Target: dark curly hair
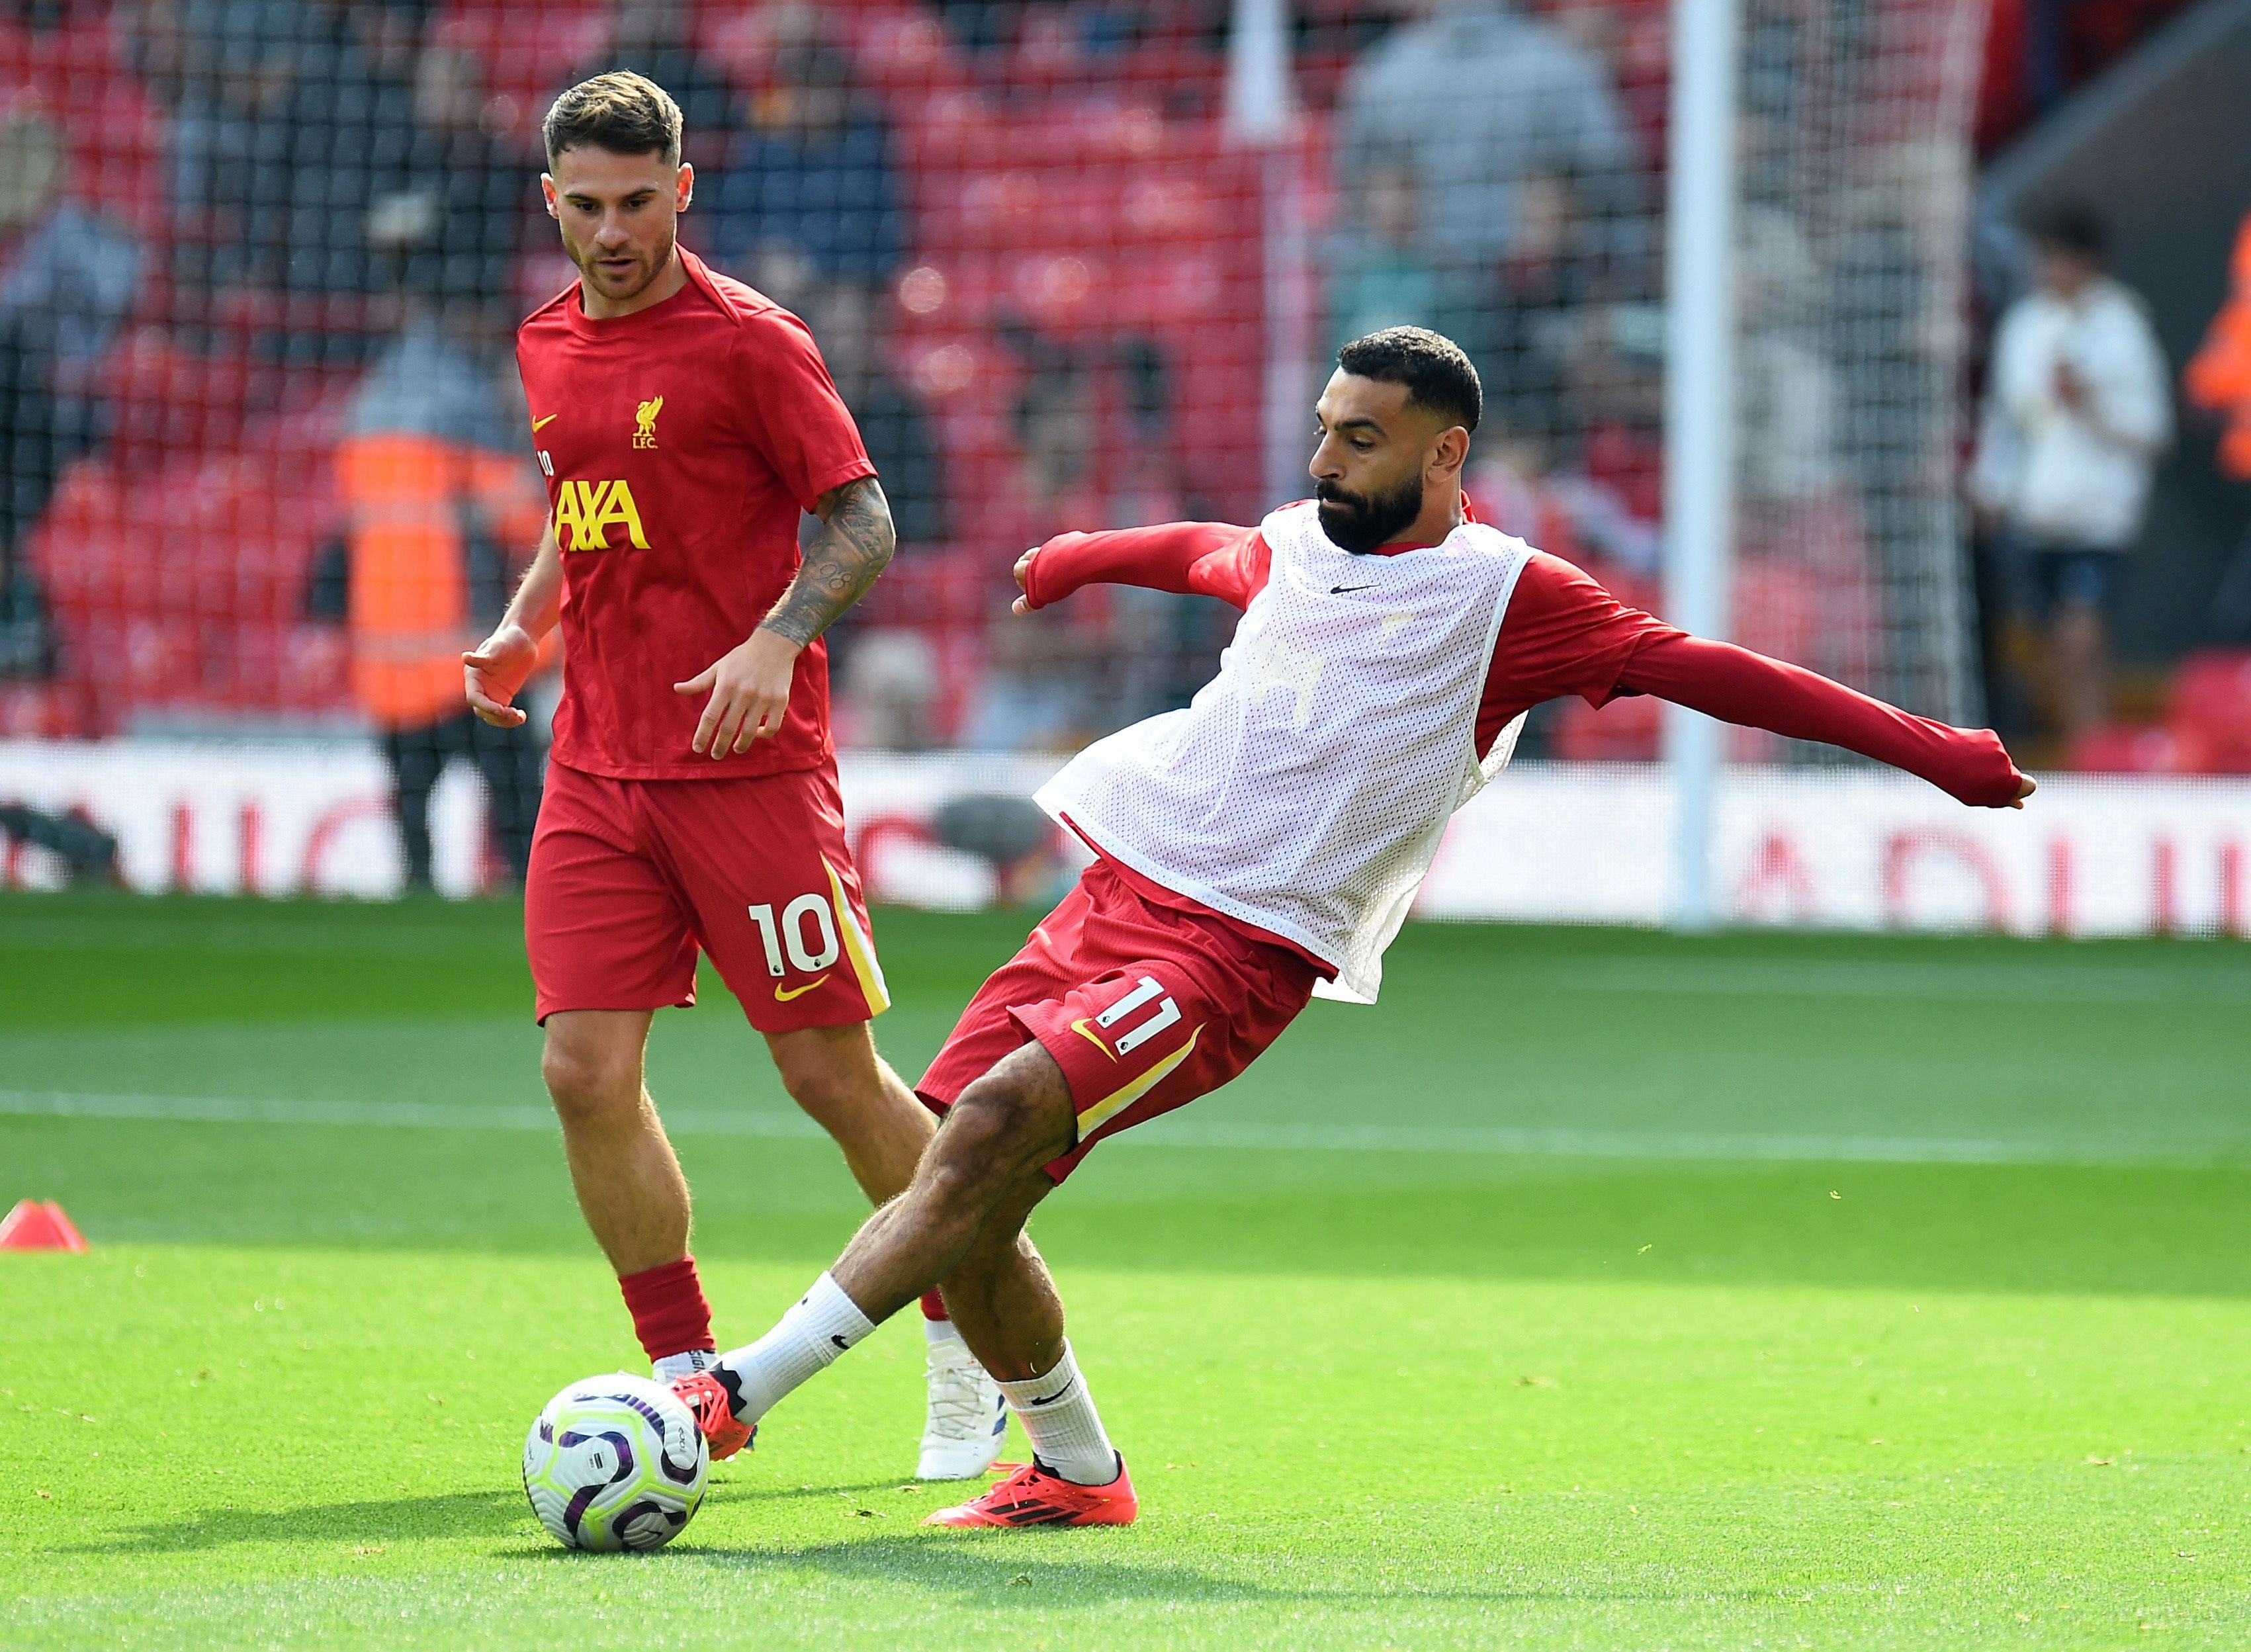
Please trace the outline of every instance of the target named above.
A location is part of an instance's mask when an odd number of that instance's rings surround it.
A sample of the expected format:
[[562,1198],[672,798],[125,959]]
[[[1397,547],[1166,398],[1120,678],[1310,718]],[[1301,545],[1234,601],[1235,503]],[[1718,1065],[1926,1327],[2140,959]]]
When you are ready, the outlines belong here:
[[1482,387],[1474,366],[1458,345],[1437,333],[1419,327],[1402,326],[1385,328],[1346,343],[1337,353],[1338,365],[1347,374],[1407,386],[1409,404],[1423,406],[1472,432],[1477,428],[1482,411]]

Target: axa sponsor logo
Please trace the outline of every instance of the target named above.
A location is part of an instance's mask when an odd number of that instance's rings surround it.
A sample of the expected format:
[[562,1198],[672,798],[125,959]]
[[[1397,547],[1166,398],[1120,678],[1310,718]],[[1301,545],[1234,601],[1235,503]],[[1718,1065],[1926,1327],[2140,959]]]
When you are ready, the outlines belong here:
[[613,544],[609,532],[613,526],[623,525],[631,548],[647,550],[649,545],[630,486],[625,480],[592,481],[566,478],[558,483],[553,525],[558,548],[566,552],[622,548]]

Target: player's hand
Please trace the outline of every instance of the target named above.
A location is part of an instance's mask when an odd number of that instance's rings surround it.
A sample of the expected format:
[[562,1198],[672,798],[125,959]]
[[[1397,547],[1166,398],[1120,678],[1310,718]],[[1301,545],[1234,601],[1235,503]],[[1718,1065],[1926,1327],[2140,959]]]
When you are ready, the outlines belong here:
[[502,729],[522,726],[527,715],[511,702],[530,674],[537,660],[537,643],[520,625],[502,624],[475,649],[463,653],[466,702],[475,715],[488,724]]
[[2021,811],[2026,806],[2026,801],[2037,789],[2037,782],[2028,776],[2021,776],[2019,788],[2014,800],[2008,805],[2010,808]]
[[675,685],[676,694],[710,694],[691,743],[693,751],[717,759],[748,752],[758,739],[779,734],[783,725],[800,646],[761,626],[751,638],[692,679]]
[[1040,547],[1027,550],[1014,564],[1014,576],[1022,593],[1012,603],[1012,612],[1018,615],[1027,615],[1032,611],[1029,599],[1029,569]]

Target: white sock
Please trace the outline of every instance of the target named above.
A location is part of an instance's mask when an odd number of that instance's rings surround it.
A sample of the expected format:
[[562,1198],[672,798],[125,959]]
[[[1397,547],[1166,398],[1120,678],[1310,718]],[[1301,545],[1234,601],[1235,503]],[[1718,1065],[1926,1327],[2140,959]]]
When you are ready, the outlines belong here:
[[660,1384],[667,1384],[677,1379],[710,1368],[717,1363],[719,1357],[715,1350],[698,1349],[673,1353],[653,1361],[653,1379]]
[[873,1331],[874,1325],[825,1271],[803,1297],[786,1311],[776,1326],[756,1343],[724,1354],[717,1364],[737,1380],[737,1415],[743,1421],[756,1422],[777,1402]]
[[950,1319],[934,1320],[925,1317],[924,1324],[927,1345],[934,1348],[944,1343],[960,1343],[962,1339],[953,1323]]
[[1067,1343],[1060,1360],[1048,1373],[1026,1380],[997,1384],[1022,1422],[1038,1460],[1063,1478],[1081,1485],[1105,1485],[1115,1481],[1120,1471],[1120,1461],[1105,1432],[1086,1386]]

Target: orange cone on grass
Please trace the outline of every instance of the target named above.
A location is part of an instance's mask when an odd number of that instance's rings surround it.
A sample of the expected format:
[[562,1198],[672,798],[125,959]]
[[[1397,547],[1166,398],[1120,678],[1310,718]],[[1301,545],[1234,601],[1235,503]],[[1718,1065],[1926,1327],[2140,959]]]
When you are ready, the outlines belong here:
[[56,1201],[26,1199],[20,1200],[0,1223],[0,1251],[59,1250],[71,1252],[86,1252],[87,1242]]

